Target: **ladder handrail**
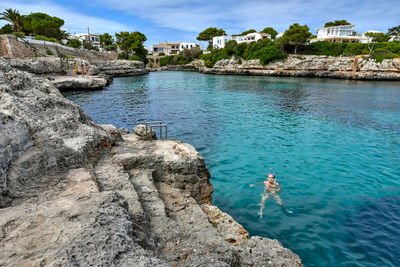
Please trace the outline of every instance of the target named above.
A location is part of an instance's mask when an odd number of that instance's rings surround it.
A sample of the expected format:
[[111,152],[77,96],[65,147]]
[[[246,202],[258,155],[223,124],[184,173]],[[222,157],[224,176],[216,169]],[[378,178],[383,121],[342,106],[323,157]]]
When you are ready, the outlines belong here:
[[167,124],[163,124],[162,121],[147,121],[149,122],[145,122],[146,131],[146,135],[147,133],[148,125],[151,131],[154,127],[159,127],[160,129],[160,141],[162,138],[162,128],[165,128],[165,139],[167,139]]

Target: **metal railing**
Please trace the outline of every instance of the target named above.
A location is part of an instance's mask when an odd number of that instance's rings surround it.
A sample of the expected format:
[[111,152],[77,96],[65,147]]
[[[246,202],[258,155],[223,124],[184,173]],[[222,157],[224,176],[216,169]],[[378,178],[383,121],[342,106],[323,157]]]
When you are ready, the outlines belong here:
[[149,127],[150,128],[150,132],[153,128],[159,128],[159,139],[161,140],[163,139],[162,130],[164,127],[165,131],[165,140],[167,140],[167,124],[162,124],[162,121],[148,121],[150,122],[145,122],[146,130],[146,135]]

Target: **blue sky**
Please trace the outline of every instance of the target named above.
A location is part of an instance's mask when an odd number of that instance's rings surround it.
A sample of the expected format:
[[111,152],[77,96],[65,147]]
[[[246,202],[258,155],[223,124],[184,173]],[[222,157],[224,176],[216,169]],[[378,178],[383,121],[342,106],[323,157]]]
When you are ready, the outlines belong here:
[[[107,32],[113,34],[120,31],[139,31],[145,34],[147,38],[146,46],[163,41],[195,41],[198,33],[208,27],[215,27],[222,28],[229,34],[234,34],[253,28],[261,31],[264,27],[273,26],[279,33],[285,30],[293,23],[307,24],[313,33],[327,21],[339,19],[345,19],[356,25],[356,31],[360,33],[370,30],[377,30],[386,32],[389,27],[400,25],[400,9],[399,0],[368,0],[364,1],[354,0],[301,0],[255,0],[239,1],[217,0],[124,0],[96,0],[92,1],[60,0],[24,0],[0,0],[0,7],[17,9],[23,14],[40,11],[64,19],[65,23],[64,29],[71,33],[81,33],[86,32],[89,26],[91,33],[102,33]],[[4,25],[5,21],[0,21],[0,26]]]

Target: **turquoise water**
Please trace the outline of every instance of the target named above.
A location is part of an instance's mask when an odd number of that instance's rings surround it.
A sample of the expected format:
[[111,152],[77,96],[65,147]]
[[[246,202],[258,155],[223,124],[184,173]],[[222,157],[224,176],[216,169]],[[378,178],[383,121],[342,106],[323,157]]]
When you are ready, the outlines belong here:
[[[65,96],[78,104],[98,123],[109,123],[121,127],[131,128],[138,123],[150,120],[161,120],[168,124],[169,137],[192,143],[204,157],[212,176],[211,181],[215,189],[213,203],[230,214],[253,235],[259,235],[277,239],[300,256],[306,266],[400,266],[400,230],[400,82],[363,82],[321,79],[283,78],[232,76],[217,76],[186,72],[156,72],[143,76],[116,79],[106,90],[90,92],[65,92]],[[257,216],[263,186],[251,187],[247,185],[264,180],[269,167],[273,169],[282,188],[280,196],[285,206],[294,213],[288,214],[272,199],[267,199],[263,219]],[[139,88],[144,81],[146,88]]]

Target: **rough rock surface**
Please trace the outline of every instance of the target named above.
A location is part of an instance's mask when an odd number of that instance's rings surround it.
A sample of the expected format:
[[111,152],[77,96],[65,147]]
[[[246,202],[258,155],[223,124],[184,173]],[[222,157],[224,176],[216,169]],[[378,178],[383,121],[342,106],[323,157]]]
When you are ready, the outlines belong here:
[[146,127],[146,125],[140,125],[142,124],[135,126],[134,131],[135,134],[138,135],[140,139],[145,140],[155,140],[157,139],[156,134],[154,130],[155,129],[149,128],[151,127]]
[[107,79],[103,78],[104,77],[88,76],[83,77],[77,76],[79,77],[69,76],[51,76],[53,77],[48,77],[48,78],[53,85],[60,90],[72,90],[76,89],[91,90],[95,90],[104,89],[107,85],[108,84]]
[[122,134],[112,125],[97,126],[79,107],[62,97],[59,92],[49,81],[7,66],[0,66],[0,194],[0,266],[232,266],[301,266],[300,258],[277,241],[259,237],[248,237],[248,233],[228,215],[211,205],[212,186],[209,182],[209,174],[203,159],[192,145],[170,140],[143,141],[137,134]]
[[384,60],[380,64],[367,56],[347,57],[335,57],[308,55],[290,55],[287,60],[271,63],[264,66],[260,64],[259,60],[243,60],[240,65],[236,59],[226,59],[218,61],[213,68],[208,68],[198,62],[192,64],[198,67],[198,70],[203,73],[214,74],[228,74],[251,75],[274,76],[309,77],[319,77],[362,80],[400,80],[400,58],[389,60]]
[[113,77],[133,76],[145,74],[149,72],[149,70],[145,68],[144,63],[139,61],[121,60],[114,60],[112,61],[100,61],[92,62],[93,65],[97,67],[100,71],[100,73],[112,76]]
[[199,69],[198,67],[192,64],[186,64],[184,65],[170,65],[164,66],[159,69],[161,71],[198,71]]
[[16,68],[16,69],[40,75],[43,74],[65,74],[68,69],[69,65],[67,61],[56,57],[37,57],[39,58],[19,59],[10,59],[0,58],[0,64],[8,64],[12,67]]

